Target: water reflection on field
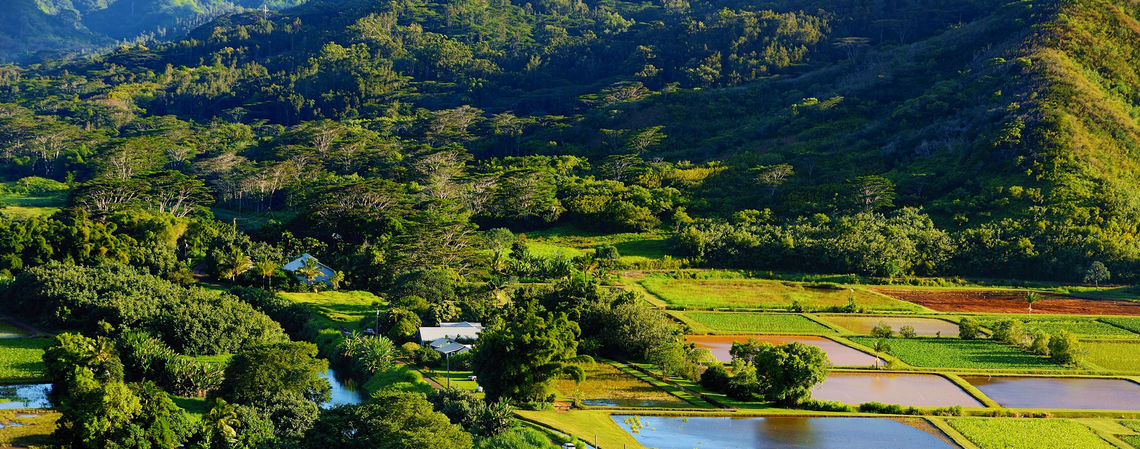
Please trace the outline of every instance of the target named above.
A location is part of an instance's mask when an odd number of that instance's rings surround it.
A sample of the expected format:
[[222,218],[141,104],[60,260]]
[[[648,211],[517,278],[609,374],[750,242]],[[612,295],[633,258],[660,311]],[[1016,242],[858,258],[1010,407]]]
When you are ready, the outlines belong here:
[[890,326],[896,334],[904,326],[910,326],[914,328],[916,335],[923,336],[939,336],[949,337],[958,335],[959,328],[957,324],[949,321],[933,318],[890,317],[868,316],[854,316],[824,315],[822,319],[849,330],[854,333],[866,335],[871,333],[872,329],[881,323]]
[[734,336],[718,335],[690,335],[685,338],[699,347],[708,348],[718,360],[726,363],[731,362],[730,348],[734,342],[745,342],[751,339],[778,345],[796,342],[817,346],[824,350],[832,364],[838,366],[867,366],[874,365],[876,359],[871,355],[844,345],[823,337],[813,336],[763,335],[738,335]]
[[0,409],[50,408],[52,406],[48,397],[48,393],[51,388],[51,384],[16,384],[14,385],[0,385]]
[[925,374],[865,373],[832,372],[825,381],[812,390],[812,399],[838,401],[849,404],[856,404],[875,401],[883,403],[911,406],[942,407],[958,405],[970,407],[979,407],[984,406],[951,381],[941,376]]
[[660,449],[723,448],[798,448],[813,449],[952,448],[957,447],[947,443],[940,434],[924,421],[916,420],[900,421],[876,418],[826,418],[780,417],[734,418],[722,417],[659,417],[615,415],[611,418],[621,427],[630,432],[644,447]]
[[962,376],[964,380],[975,386],[987,396],[1005,407],[1016,408],[1096,409],[1109,410],[1140,410],[1140,384],[1121,379],[1083,378],[991,376]]

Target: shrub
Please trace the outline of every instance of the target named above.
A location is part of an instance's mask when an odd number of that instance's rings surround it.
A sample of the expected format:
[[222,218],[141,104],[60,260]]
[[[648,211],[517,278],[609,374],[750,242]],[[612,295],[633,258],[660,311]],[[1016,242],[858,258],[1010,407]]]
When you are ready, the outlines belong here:
[[1011,319],[1008,319],[997,322],[993,327],[994,332],[992,338],[1003,343],[1015,346],[1021,346],[1024,333],[1022,321]]
[[800,407],[807,410],[840,412],[855,412],[856,408],[838,401],[825,401],[812,399],[801,402]]
[[905,325],[900,328],[899,333],[903,338],[915,338],[917,334],[913,326]]
[[1074,334],[1064,330],[1061,330],[1049,340],[1048,346],[1051,359],[1055,362],[1062,365],[1074,365],[1078,363],[1081,351],[1079,347],[1079,342]]
[[871,336],[877,338],[888,338],[892,337],[893,333],[892,327],[884,322],[880,321],[871,331]]
[[976,321],[970,318],[962,318],[959,324],[959,338],[966,340],[976,339],[980,332],[980,326]]
[[1050,350],[1049,345],[1051,337],[1048,333],[1039,330],[1034,333],[1034,337],[1029,349],[1032,353],[1045,356],[1048,356]]

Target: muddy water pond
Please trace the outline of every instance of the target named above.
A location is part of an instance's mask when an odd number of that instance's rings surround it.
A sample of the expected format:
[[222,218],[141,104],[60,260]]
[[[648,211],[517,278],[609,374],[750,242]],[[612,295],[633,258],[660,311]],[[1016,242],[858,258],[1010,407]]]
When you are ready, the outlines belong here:
[[958,405],[968,407],[982,407],[982,404],[951,381],[941,376],[928,374],[890,373],[864,373],[832,372],[825,381],[812,390],[812,399],[842,402],[848,404],[857,404],[874,401],[890,404],[899,404],[904,406],[941,407]]
[[51,408],[51,403],[47,396],[51,388],[51,384],[14,384],[12,385],[0,385],[0,409]]
[[1016,408],[1094,409],[1111,410],[1140,410],[1140,384],[1121,379],[1038,377],[975,376],[961,376],[965,380],[975,386],[987,396],[1005,407]]
[[324,373],[320,377],[327,379],[331,387],[331,397],[330,401],[320,404],[320,408],[331,408],[337,405],[355,405],[365,401],[364,393],[358,389],[354,380],[348,377],[338,377],[336,371],[330,368]]
[[753,339],[778,345],[796,342],[817,346],[824,350],[832,364],[838,366],[869,366],[875,364],[875,357],[871,355],[844,345],[823,337],[809,336],[761,335],[745,335],[731,336],[719,335],[715,336],[707,335],[690,335],[685,338],[700,347],[709,349],[718,360],[727,363],[731,361],[730,350],[733,342],[744,342]]
[[814,449],[951,448],[958,447],[947,442],[942,435],[925,421],[915,420],[900,421],[878,418],[830,418],[774,417],[737,418],[719,417],[660,417],[613,415],[614,422],[627,431],[646,448],[667,449],[717,448],[799,448]]
[[865,335],[870,334],[873,328],[882,323],[889,325],[896,334],[902,326],[912,326],[915,330],[916,334],[920,336],[936,336],[940,335],[945,337],[958,336],[958,324],[946,320],[931,318],[886,317],[870,316],[835,316],[827,315],[820,317],[826,321],[849,330],[854,333]]

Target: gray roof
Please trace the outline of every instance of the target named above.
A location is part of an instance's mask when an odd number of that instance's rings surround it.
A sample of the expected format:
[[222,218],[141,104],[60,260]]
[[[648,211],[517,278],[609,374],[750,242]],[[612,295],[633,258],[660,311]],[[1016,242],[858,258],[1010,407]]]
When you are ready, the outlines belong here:
[[470,323],[478,326],[428,327],[419,327],[421,344],[424,344],[441,339],[457,340],[458,339],[473,340],[477,339],[479,334],[482,330],[482,326],[477,323]]
[[471,350],[471,346],[459,343],[451,342],[444,346],[436,348],[433,348],[438,352],[447,355],[463,353]]
[[[303,267],[308,259],[314,259],[321,274],[316,277],[313,282],[322,282],[327,284],[331,284],[330,280],[335,274],[335,270],[328,266],[321,263],[314,257],[307,253],[286,264],[282,267],[285,271],[293,273]],[[308,284],[308,282],[303,275],[295,274],[298,279]]]

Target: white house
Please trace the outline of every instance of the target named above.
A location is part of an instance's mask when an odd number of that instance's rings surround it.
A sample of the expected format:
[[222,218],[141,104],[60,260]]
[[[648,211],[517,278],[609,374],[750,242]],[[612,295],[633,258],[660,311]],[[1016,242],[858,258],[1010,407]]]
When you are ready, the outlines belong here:
[[312,282],[322,282],[331,286],[331,279],[335,274],[335,270],[321,263],[314,257],[306,252],[296,259],[286,264],[282,267],[284,271],[292,273],[300,280],[307,285],[312,285],[306,278],[297,271],[304,267],[307,261],[311,259],[315,262],[320,273]]

